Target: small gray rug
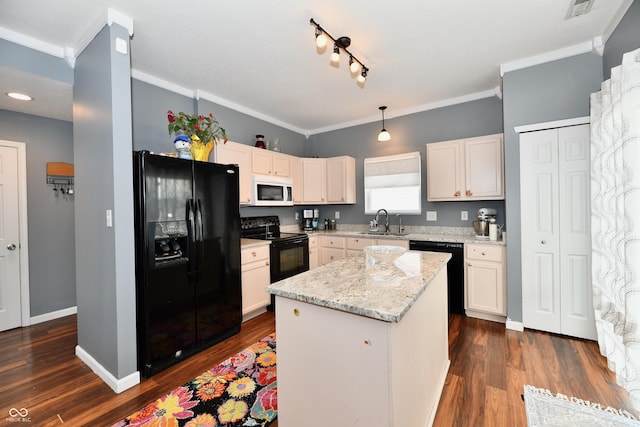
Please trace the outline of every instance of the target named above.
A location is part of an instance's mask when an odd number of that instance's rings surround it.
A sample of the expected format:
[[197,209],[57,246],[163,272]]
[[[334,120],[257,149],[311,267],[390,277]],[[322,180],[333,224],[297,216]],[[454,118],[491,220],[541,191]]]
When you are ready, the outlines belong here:
[[619,427],[640,426],[640,422],[630,413],[626,411],[603,406],[599,404],[563,395],[559,393],[555,395],[548,390],[524,385],[524,395],[528,427],[551,427],[555,426],[570,427],[604,426],[611,427]]

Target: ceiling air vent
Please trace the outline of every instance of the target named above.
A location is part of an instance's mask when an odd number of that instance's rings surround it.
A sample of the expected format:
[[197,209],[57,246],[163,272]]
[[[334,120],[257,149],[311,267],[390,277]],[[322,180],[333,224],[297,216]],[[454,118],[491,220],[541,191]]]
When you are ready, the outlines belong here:
[[566,17],[566,19],[583,15],[589,12],[593,4],[594,0],[570,0],[570,5]]

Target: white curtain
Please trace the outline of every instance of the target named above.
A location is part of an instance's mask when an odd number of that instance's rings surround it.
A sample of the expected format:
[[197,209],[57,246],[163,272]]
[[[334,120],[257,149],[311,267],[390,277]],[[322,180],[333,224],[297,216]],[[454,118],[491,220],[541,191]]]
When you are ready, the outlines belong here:
[[592,259],[594,303],[598,341],[601,353],[607,358],[609,368],[616,373],[617,382],[629,392],[629,403],[635,409],[640,411],[640,140],[640,49],[624,55],[622,64],[611,71],[611,79],[602,83],[601,91],[591,95],[591,125]]

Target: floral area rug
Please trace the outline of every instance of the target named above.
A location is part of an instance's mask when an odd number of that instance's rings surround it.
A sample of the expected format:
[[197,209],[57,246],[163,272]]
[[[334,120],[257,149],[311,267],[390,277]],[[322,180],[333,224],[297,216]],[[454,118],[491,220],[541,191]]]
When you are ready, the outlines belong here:
[[525,385],[524,390],[524,395],[528,427],[535,427],[579,427],[592,426],[623,427],[640,426],[640,422],[629,412],[601,405],[573,397],[566,396],[559,393],[554,395],[548,390]]
[[275,333],[268,336],[183,385],[124,419],[116,423],[112,427],[134,426],[139,427],[183,427],[216,427],[265,426],[277,416],[276,347]]

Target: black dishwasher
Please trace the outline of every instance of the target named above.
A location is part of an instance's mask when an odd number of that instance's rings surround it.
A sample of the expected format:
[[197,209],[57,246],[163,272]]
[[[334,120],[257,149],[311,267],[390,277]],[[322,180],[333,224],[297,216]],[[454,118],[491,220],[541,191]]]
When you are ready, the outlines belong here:
[[424,241],[410,240],[410,250],[415,250],[435,252],[444,252],[451,253],[452,256],[447,265],[448,291],[448,308],[450,313],[464,314],[464,256],[463,243],[425,241]]

